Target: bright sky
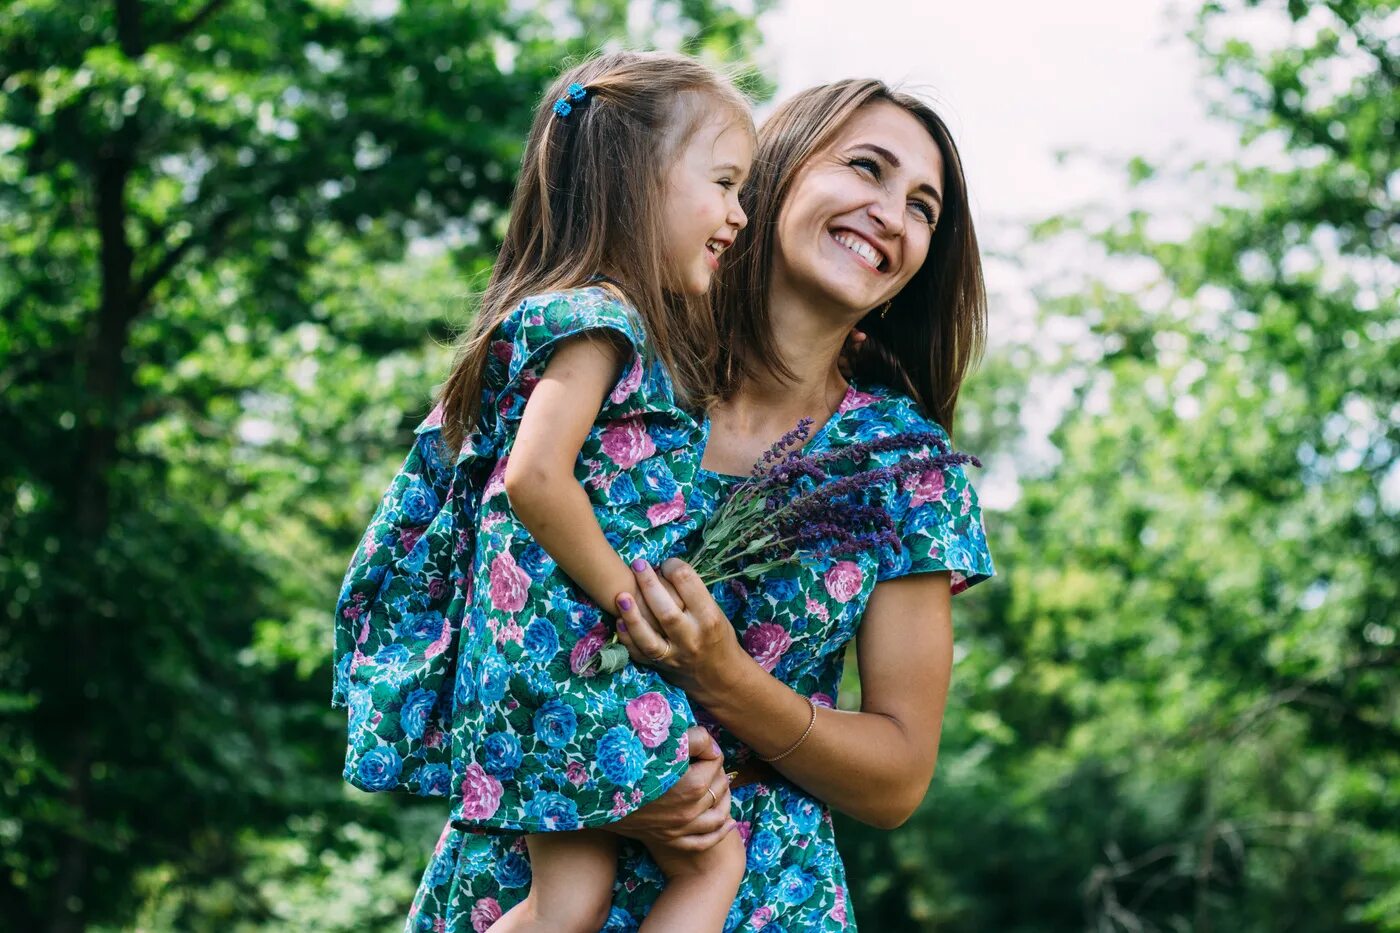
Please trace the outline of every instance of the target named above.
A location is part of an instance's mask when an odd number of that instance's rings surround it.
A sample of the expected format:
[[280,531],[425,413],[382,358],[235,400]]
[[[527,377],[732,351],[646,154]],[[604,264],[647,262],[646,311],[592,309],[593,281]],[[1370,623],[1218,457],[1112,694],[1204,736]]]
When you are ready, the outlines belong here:
[[1056,150],[1085,150],[1104,155],[1161,155],[1185,148],[1218,154],[1229,151],[1231,135],[1208,123],[1201,98],[1198,59],[1184,36],[1190,17],[1169,0],[1073,0],[1058,3],[1030,0],[991,2],[900,0],[781,0],[781,6],[762,20],[770,74],[778,75],[778,100],[807,86],[841,78],[871,76],[911,85],[936,100],[960,146],[980,225],[1037,216],[1105,195],[1113,176],[1089,165],[1056,165]]

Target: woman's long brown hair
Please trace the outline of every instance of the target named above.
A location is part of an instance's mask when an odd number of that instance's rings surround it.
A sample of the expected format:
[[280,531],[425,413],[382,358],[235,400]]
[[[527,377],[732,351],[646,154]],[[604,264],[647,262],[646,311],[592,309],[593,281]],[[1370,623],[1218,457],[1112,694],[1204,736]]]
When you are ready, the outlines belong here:
[[744,246],[727,253],[715,306],[721,340],[718,361],[721,396],[731,395],[745,379],[767,372],[788,380],[794,376],[778,352],[770,318],[769,293],[775,264],[778,218],[799,174],[813,157],[824,150],[859,109],[884,101],[906,110],[928,130],[944,161],[943,206],[924,264],[895,298],[885,317],[873,310],[858,325],[870,338],[853,361],[854,374],[907,392],[931,418],[952,433],[958,395],[965,376],[981,354],[985,342],[987,305],[981,261],[960,156],[945,123],[927,103],[876,80],[848,80],[807,89],[784,102],[761,126],[752,174],[740,197],[750,221]]
[[[444,445],[454,451],[478,420],[484,378],[494,332],[525,297],[583,286],[604,272],[643,319],[650,347],[669,370],[680,400],[701,405],[715,393],[714,356],[718,340],[707,299],[687,298],[666,288],[678,278],[664,260],[664,197],[667,174],[677,153],[706,121],[727,118],[752,128],[747,102],[728,80],[695,59],[661,52],[615,52],[589,60],[563,73],[540,101],[526,145],[520,176],[513,195],[508,230],[475,318],[460,345],[455,366],[442,391]],[[562,120],[552,107],[575,82],[586,88],[586,97]]]

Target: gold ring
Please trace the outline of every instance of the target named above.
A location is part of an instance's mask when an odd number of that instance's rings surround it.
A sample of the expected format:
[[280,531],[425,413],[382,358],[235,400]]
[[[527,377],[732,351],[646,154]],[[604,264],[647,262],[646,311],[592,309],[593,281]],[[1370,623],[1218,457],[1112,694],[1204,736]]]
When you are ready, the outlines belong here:
[[706,789],[707,793],[709,793],[712,799],[712,807],[718,805],[718,800],[712,788],[707,786]]
[[659,656],[650,657],[650,662],[655,663],[664,660],[671,652],[674,644],[668,641],[665,649]]

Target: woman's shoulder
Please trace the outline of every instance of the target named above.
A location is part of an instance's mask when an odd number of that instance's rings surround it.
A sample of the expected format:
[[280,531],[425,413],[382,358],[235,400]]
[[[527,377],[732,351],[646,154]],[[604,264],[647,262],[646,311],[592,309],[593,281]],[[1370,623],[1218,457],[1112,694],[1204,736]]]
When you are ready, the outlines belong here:
[[925,413],[918,403],[907,394],[879,383],[853,380],[839,410],[841,433],[852,442],[870,441],[896,434],[907,433],[932,434],[945,444],[951,442],[944,428]]

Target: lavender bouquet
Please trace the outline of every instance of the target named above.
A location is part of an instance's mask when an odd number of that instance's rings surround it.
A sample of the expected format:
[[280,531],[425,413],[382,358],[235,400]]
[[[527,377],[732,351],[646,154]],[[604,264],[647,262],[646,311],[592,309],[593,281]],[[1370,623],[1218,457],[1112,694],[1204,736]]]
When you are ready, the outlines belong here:
[[[755,578],[792,562],[813,562],[865,552],[885,546],[902,550],[893,521],[884,508],[866,504],[866,494],[884,483],[911,475],[962,464],[982,465],[975,457],[952,451],[942,435],[931,432],[904,432],[815,455],[802,455],[802,448],[809,436],[813,421],[805,419],[772,446],[704,527],[699,544],[687,560],[707,586],[735,578]],[[837,463],[859,463],[873,454],[902,450],[921,451],[892,466],[862,470],[838,477],[829,474]],[[596,672],[604,673],[622,668],[629,656],[615,635],[597,654]]]

